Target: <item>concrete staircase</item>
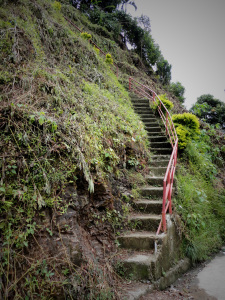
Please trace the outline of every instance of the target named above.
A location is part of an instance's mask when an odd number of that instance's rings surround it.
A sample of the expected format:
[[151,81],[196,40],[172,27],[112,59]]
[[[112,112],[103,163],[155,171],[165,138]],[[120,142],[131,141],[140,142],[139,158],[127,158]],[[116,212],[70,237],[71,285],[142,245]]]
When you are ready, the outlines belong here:
[[[170,258],[170,254],[165,252],[173,250],[174,244],[171,244],[171,236],[173,239],[174,228],[169,216],[167,216],[168,225],[168,229],[167,233],[156,236],[156,232],[161,219],[163,191],[163,181],[172,150],[171,146],[161,128],[158,120],[155,116],[149,105],[149,100],[132,96],[133,107],[140,116],[145,125],[149,137],[151,152],[153,152],[150,173],[146,178],[146,186],[140,187],[140,193],[141,197],[134,204],[134,212],[128,217],[131,225],[131,230],[124,233],[118,239],[120,246],[124,251],[120,261],[123,266],[124,272],[127,278],[145,283],[155,282],[164,276],[165,271],[169,270],[174,261],[174,257]],[[138,297],[128,298],[123,299],[138,299]]]

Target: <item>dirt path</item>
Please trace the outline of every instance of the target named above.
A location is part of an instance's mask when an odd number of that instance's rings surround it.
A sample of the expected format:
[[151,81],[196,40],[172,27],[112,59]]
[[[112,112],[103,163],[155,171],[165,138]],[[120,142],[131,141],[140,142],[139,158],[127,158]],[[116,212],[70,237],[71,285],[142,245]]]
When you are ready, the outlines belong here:
[[154,291],[147,295],[140,298],[140,300],[184,300],[188,299],[197,300],[221,300],[225,299],[225,252],[221,252],[214,257],[213,257],[208,261],[199,265],[191,270],[185,274],[180,278],[172,285],[167,289],[163,291]]

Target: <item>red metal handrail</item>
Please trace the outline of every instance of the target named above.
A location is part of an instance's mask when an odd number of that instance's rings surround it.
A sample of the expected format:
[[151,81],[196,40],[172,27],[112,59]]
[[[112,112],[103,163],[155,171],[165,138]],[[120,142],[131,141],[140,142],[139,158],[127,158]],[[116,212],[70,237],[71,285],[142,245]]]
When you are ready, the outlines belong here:
[[[68,18],[64,16],[65,19],[74,27],[80,32],[82,33],[82,30],[68,19]],[[102,48],[100,48],[91,40],[88,41],[97,48],[100,52],[101,53],[105,56],[106,56],[106,52],[105,54],[101,49]],[[117,72],[115,72],[118,79],[119,72],[118,71],[118,66],[113,62],[114,67],[115,65],[116,71]]]
[[168,210],[171,215],[172,213],[172,199],[171,201],[173,185],[174,177],[177,161],[178,143],[178,139],[176,131],[170,114],[168,110],[160,99],[155,92],[150,89],[144,85],[140,83],[131,77],[129,79],[129,90],[149,99],[149,100],[157,104],[158,111],[161,118],[165,127],[167,136],[169,137],[170,142],[173,149],[167,168],[164,178],[163,183],[163,191],[162,214],[162,218],[160,223],[156,234],[158,235],[161,230],[166,231],[166,214]]

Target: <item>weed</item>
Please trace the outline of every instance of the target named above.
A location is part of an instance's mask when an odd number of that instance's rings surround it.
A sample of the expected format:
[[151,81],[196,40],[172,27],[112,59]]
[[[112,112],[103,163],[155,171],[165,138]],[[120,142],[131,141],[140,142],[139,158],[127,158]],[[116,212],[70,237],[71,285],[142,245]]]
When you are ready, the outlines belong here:
[[[179,167],[177,179],[178,181],[178,195],[174,200],[177,212],[180,214],[183,222],[183,230],[186,239],[184,241],[185,252],[193,261],[206,259],[208,253],[215,251],[222,243],[223,228],[224,218],[225,212],[224,208],[221,208],[221,217],[216,213],[215,208],[221,201],[218,194],[215,190],[213,184],[209,182],[206,178],[202,177],[198,170],[191,163],[189,167]],[[217,233],[221,232],[221,234]]]

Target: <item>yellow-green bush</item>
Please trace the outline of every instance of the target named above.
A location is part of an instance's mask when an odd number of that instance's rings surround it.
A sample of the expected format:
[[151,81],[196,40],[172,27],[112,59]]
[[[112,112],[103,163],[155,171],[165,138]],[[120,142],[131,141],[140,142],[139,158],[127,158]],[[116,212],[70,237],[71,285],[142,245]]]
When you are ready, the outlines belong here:
[[200,133],[199,127],[199,123],[198,118],[194,115],[190,113],[184,113],[182,114],[176,114],[172,116],[172,120],[175,126],[179,141],[178,142],[179,149],[185,149],[190,140],[196,138],[194,137]]
[[107,55],[106,53],[106,57],[105,62],[109,64],[113,64],[113,60],[111,56],[112,55],[108,53]]
[[82,32],[81,35],[82,38],[89,40],[92,38],[91,34],[90,34],[86,32]]
[[96,47],[94,46],[93,48],[97,55],[98,53],[99,55],[100,50]]
[[171,110],[174,106],[172,102],[167,98],[166,94],[161,94],[163,95],[159,95],[159,98],[168,110]]
[[[166,94],[161,94],[163,95],[159,95],[159,98],[164,105],[168,110],[171,110],[174,106],[172,102],[167,98]],[[154,103],[152,108],[156,111],[158,106],[160,102],[157,98],[155,103]],[[164,114],[165,112],[165,110],[163,106],[162,105],[161,109],[163,112]]]
[[61,7],[62,7],[61,3],[57,1],[55,1],[52,5],[56,10],[61,11]]

